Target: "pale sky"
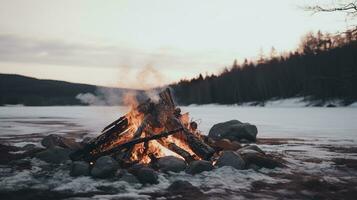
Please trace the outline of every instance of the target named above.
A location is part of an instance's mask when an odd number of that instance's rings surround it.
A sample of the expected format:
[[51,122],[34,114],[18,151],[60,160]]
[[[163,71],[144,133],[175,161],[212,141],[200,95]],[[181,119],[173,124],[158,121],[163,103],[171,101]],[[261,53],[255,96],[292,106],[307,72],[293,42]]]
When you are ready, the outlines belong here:
[[305,33],[320,30],[334,33],[345,29],[352,23],[345,20],[345,15],[334,13],[313,15],[299,8],[308,5],[313,5],[317,2],[328,3],[336,1],[291,0],[152,0],[45,0],[0,0],[0,73],[13,73],[42,78],[110,86],[134,88],[145,88],[164,84],[196,76],[200,73],[204,74],[218,73],[226,66],[230,66],[235,58],[241,61],[245,58],[255,59],[261,49],[267,54],[273,45],[279,52],[294,50]]

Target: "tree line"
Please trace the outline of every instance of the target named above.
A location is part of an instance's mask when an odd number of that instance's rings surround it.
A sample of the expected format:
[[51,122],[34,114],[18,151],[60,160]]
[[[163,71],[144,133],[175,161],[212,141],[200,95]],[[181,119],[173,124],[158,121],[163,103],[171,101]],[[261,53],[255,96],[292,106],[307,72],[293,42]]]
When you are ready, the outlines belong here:
[[324,101],[337,98],[342,100],[347,105],[357,100],[357,35],[355,31],[347,31],[343,33],[335,35],[319,31],[315,33],[310,32],[304,36],[299,46],[296,50],[283,55],[278,55],[273,47],[269,57],[260,56],[260,58],[254,62],[246,59],[240,64],[235,60],[232,66],[217,75],[209,75],[203,76],[201,73],[198,77],[188,80],[182,80],[169,86],[173,89],[177,102],[184,105],[191,104],[207,104],[211,103],[226,104],[236,104],[253,101],[258,102],[263,102],[275,98],[304,97]]

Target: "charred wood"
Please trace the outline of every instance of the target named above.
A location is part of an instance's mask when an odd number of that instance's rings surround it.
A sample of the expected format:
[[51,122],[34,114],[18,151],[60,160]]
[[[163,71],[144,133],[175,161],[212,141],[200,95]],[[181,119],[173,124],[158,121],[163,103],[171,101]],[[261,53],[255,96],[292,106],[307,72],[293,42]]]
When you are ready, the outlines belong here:
[[182,124],[178,119],[173,117],[168,120],[166,125],[168,129],[181,128],[183,128],[183,131],[181,133],[182,135],[183,133],[186,138],[186,140],[188,144],[194,153],[201,158],[205,160],[209,160],[213,155],[215,152],[215,150],[208,145],[203,142],[202,140],[197,137],[182,125]]
[[165,131],[158,134],[147,137],[141,138],[136,138],[127,142],[121,144],[111,149],[105,151],[99,152],[91,157],[91,160],[94,160],[101,156],[110,155],[116,152],[119,152],[124,149],[128,149],[137,144],[142,143],[148,142],[152,140],[156,140],[162,138],[162,137],[166,137],[173,134],[183,130],[183,128],[179,128],[169,131]]

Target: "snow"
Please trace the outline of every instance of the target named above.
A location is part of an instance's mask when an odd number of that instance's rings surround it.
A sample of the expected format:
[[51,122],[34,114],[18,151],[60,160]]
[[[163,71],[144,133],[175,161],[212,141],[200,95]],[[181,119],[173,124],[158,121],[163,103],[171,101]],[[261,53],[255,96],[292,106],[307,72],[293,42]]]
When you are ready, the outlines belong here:
[[[186,180],[195,186],[205,189],[204,194],[224,194],[228,191],[245,191],[249,190],[253,182],[260,181],[267,183],[284,183],[288,180],[268,175],[272,173],[284,173],[291,174],[302,172],[314,175],[321,175],[327,182],[336,183],[357,174],[349,171],[340,171],[332,165],[331,159],[339,157],[356,159],[356,154],[332,152],[320,147],[322,145],[330,145],[346,147],[355,147],[357,139],[357,107],[337,107],[333,108],[315,107],[292,107],[286,102],[285,106],[277,107],[278,103],[272,103],[265,107],[252,107],[212,105],[180,107],[183,112],[189,112],[191,117],[199,123],[199,128],[204,134],[208,134],[210,128],[216,123],[234,119],[257,125],[259,138],[295,138],[304,140],[293,141],[279,145],[259,145],[264,151],[284,155],[284,159],[288,162],[289,168],[283,169],[262,169],[257,172],[253,170],[238,170],[228,167],[224,167],[192,176],[183,172],[159,175],[159,185],[143,187],[139,184],[131,184],[118,180],[96,180],[89,177],[80,177],[74,178],[69,176],[68,171],[60,170],[53,172],[50,179],[41,178],[43,173],[40,167],[46,164],[32,158],[32,169],[17,172],[5,167],[0,168],[0,182],[0,189],[14,191],[25,188],[43,188],[55,191],[92,192],[98,191],[102,187],[113,187],[119,193],[111,195],[96,195],[92,199],[116,199],[121,198],[150,199],[149,196],[140,193],[160,191],[166,188],[175,180]],[[69,106],[65,107],[0,107],[0,140],[12,143],[17,146],[23,146],[30,143],[40,145],[39,142],[43,136],[53,133],[81,137],[83,132],[93,136],[98,134],[104,126],[115,120],[129,110],[125,107],[92,107]],[[307,162],[303,160],[317,158],[323,160],[320,162]],[[242,199],[241,195],[234,198]],[[296,99],[290,102],[296,103]]]

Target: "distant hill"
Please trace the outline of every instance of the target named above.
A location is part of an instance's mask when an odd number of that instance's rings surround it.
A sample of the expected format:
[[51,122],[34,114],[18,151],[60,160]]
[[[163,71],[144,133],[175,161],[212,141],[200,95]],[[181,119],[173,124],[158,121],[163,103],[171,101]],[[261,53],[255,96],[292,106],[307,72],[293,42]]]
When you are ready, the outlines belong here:
[[[22,104],[28,106],[41,106],[64,105],[84,105],[89,103],[81,101],[79,98],[75,98],[80,94],[89,94],[94,97],[101,95],[105,98],[102,91],[108,91],[119,99],[126,91],[132,91],[128,89],[118,88],[101,87],[93,85],[73,83],[63,81],[49,80],[38,79],[19,75],[9,74],[0,74],[0,105],[7,105]],[[118,105],[123,102],[117,102]]]
[[240,65],[236,60],[231,67],[226,69],[218,75],[204,76],[200,75],[196,78],[181,81],[170,85],[174,92],[177,102],[184,105],[195,104],[242,104],[248,102],[256,102],[257,105],[264,105],[266,101],[298,97],[302,97],[307,100],[317,102],[313,105],[321,106],[330,101],[335,100],[341,100],[341,105],[349,105],[357,100],[357,35],[347,32],[343,35],[337,35],[323,34],[319,32],[315,34],[310,33],[305,36],[297,50],[286,54],[279,55],[272,49],[270,57],[262,56],[257,61],[253,62],[246,59]]

